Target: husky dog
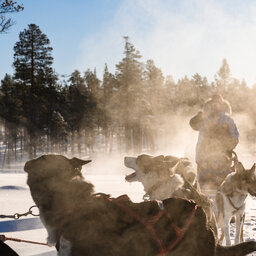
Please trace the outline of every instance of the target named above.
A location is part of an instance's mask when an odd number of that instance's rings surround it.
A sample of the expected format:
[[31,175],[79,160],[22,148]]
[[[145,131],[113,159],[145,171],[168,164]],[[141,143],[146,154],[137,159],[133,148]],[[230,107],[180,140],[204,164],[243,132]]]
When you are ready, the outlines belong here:
[[246,199],[248,195],[256,196],[256,178],[255,163],[251,169],[246,170],[240,161],[235,164],[235,172],[230,173],[224,180],[216,194],[216,201],[218,213],[217,216],[217,220],[221,228],[220,242],[222,242],[225,236],[226,241],[226,245],[231,245],[230,234],[230,221],[233,216],[235,216],[236,227],[235,244],[237,244],[243,240],[243,224],[244,220],[245,212]]
[[217,240],[212,230],[208,228],[205,212],[192,201],[179,198],[170,198],[162,201],[164,209],[160,209],[156,201],[134,203],[129,200],[128,196],[124,195],[117,198],[111,198],[106,194],[94,195],[93,190],[93,185],[83,180],[81,172],[81,166],[89,162],[77,158],[69,159],[60,155],[45,155],[27,162],[24,168],[28,175],[27,182],[30,188],[31,194],[43,217],[45,223],[50,229],[52,240],[58,243],[58,256],[100,256],[104,255],[111,256],[152,256],[156,255],[191,256],[242,256],[256,250],[256,242],[252,241],[229,247],[224,247],[217,244]]
[[176,192],[182,188],[184,184],[184,181],[180,175],[175,173],[171,172],[170,168],[175,166],[179,160],[178,158],[171,158],[170,161],[165,161],[165,157],[161,155],[155,157],[148,155],[144,154],[137,157],[124,157],[124,163],[126,167],[131,168],[135,171],[131,174],[126,176],[125,178],[127,182],[139,181],[143,184],[145,192],[149,196],[151,200],[162,200],[173,196],[175,192]]
[[[38,208],[39,208],[40,218],[46,229],[48,234],[47,243],[51,246],[57,245],[58,248],[60,239],[65,242],[64,237],[60,237],[59,230],[60,226],[63,221],[63,214],[69,214],[77,206],[78,194],[75,194],[73,199],[69,193],[73,193],[74,187],[77,186],[77,193],[80,186],[81,191],[78,193],[85,194],[91,192],[92,185],[88,185],[87,187],[81,186],[83,178],[81,171],[83,165],[92,161],[90,160],[82,160],[77,158],[67,159],[66,157],[59,155],[44,155],[36,159],[26,162],[24,169],[28,174],[27,183],[30,187],[31,195]],[[61,246],[65,245],[62,241]]]
[[162,200],[171,197],[180,197],[195,201],[199,205],[203,208],[206,213],[208,221],[211,227],[217,236],[217,228],[215,216],[213,210],[212,201],[208,199],[208,197],[201,192],[198,183],[196,175],[196,171],[191,162],[188,158],[179,158],[172,156],[164,156],[162,155],[154,157],[149,155],[144,154],[137,157],[125,157],[124,162],[125,166],[134,170],[135,172],[125,177],[126,181],[131,182],[138,181],[143,184],[146,194],[143,199],[158,200]]

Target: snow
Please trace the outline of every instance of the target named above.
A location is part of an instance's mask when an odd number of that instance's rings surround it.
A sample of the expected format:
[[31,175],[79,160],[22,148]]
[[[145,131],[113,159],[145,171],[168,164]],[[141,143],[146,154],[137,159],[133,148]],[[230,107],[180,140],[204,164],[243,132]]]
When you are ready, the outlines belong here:
[[[83,173],[86,179],[94,184],[96,192],[110,193],[114,198],[125,193],[135,202],[140,202],[144,193],[142,185],[138,182],[130,183],[125,182],[125,174],[129,174],[131,172],[123,166],[123,162],[119,162],[115,167],[115,170],[119,168],[119,171],[111,172],[111,167],[107,167],[107,163],[103,163],[103,166],[99,166],[97,167],[104,171],[95,172],[92,166],[93,162],[87,165],[83,168]],[[34,203],[31,197],[29,188],[26,183],[27,174],[20,169],[15,173],[8,173],[4,172],[0,173],[0,214],[7,215],[12,215],[16,213],[25,213]],[[20,256],[53,256],[57,255],[54,247],[50,247],[42,245],[37,245],[28,243],[9,241],[5,242],[14,249]],[[256,198],[248,197],[247,201],[245,225],[244,228],[244,235],[245,241],[254,238],[256,233]],[[44,228],[33,230],[4,233],[6,237],[10,237],[32,241],[45,243],[47,234]],[[232,224],[231,237],[234,238],[234,224]],[[22,217],[21,219],[30,218],[33,216]],[[1,221],[12,220],[10,219],[0,219]],[[250,255],[256,256],[256,252]],[[101,169],[105,166],[105,170]]]

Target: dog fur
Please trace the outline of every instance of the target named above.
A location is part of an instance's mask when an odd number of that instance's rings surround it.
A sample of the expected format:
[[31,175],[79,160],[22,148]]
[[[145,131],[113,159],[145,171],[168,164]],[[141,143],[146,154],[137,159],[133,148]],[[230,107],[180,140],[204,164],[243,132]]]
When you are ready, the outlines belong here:
[[230,221],[233,216],[235,216],[236,230],[235,241],[235,245],[243,241],[243,225],[245,213],[246,199],[248,195],[256,196],[256,178],[255,163],[251,169],[246,170],[240,161],[235,166],[235,172],[228,175],[222,183],[219,189],[216,194],[216,201],[218,213],[217,219],[220,226],[221,230],[220,242],[222,242],[225,236],[226,241],[226,245],[231,245],[230,234]]
[[149,195],[151,200],[161,200],[173,196],[175,192],[181,189],[184,185],[184,178],[193,186],[197,187],[198,185],[196,178],[196,171],[193,167],[190,161],[186,158],[179,158],[172,156],[164,156],[162,155],[154,157],[146,154],[142,154],[137,157],[124,157],[124,163],[126,167],[131,168],[135,171],[131,174],[126,176],[126,181],[130,182],[137,181],[141,182],[143,184],[145,192]]
[[[52,246],[56,245],[59,239],[58,229],[56,225],[57,222],[62,222],[61,217],[63,217],[63,213],[69,214],[70,210],[77,206],[78,196],[82,196],[92,192],[93,186],[89,184],[86,187],[82,185],[83,177],[81,173],[82,165],[89,163],[92,160],[82,160],[75,158],[69,160],[63,156],[59,155],[44,155],[39,158],[26,162],[24,169],[28,174],[27,184],[29,185],[32,197],[39,209],[40,213],[40,218],[48,233],[47,243]],[[72,199],[72,193],[75,193],[73,186],[77,186],[76,194]],[[66,198],[63,200],[62,195]]]
[[[51,242],[58,243],[59,256],[100,256],[104,255],[111,256],[153,256],[159,254],[158,244],[148,225],[143,224],[145,220],[152,220],[162,211],[155,201],[136,203],[132,203],[129,199],[125,200],[121,198],[113,199],[106,195],[97,196],[93,195],[93,185],[84,180],[81,173],[81,166],[89,162],[77,158],[69,159],[60,155],[45,155],[26,163],[24,169],[28,174],[27,184],[29,185],[32,197],[40,210],[40,215],[44,222],[51,238]],[[172,250],[170,255],[177,256],[241,256],[256,249],[256,242],[250,242],[242,243],[236,246],[228,247],[219,246],[212,230],[208,228],[204,211],[199,206],[193,216],[185,234]],[[163,199],[164,210],[170,218],[163,216],[151,227],[160,238],[163,244],[167,246],[178,238],[173,224],[181,228],[186,224],[196,206],[194,202],[178,198]],[[129,212],[131,211],[142,217],[141,222]],[[117,202],[121,202],[124,208],[120,207]],[[163,253],[160,255],[168,255]]]
[[212,202],[207,196],[201,193],[196,176],[196,171],[191,162],[188,158],[179,158],[172,156],[162,156],[162,155],[154,157],[149,155],[144,154],[137,157],[125,157],[124,162],[125,166],[134,170],[135,172],[126,176],[126,181],[131,182],[138,181],[142,183],[145,191],[150,200],[162,200],[171,197],[180,197],[194,200],[197,204],[203,208],[206,213],[208,222],[217,236],[217,226],[215,216],[213,211]]
[[174,193],[182,188],[184,184],[184,181],[181,176],[170,171],[170,168],[175,166],[178,160],[179,159],[173,159],[173,161],[165,161],[164,156],[159,156],[155,157],[148,155],[144,154],[137,157],[124,157],[124,163],[126,167],[131,168],[136,171],[130,175],[126,176],[126,181],[131,182],[135,181],[139,181],[143,184],[145,192],[149,195],[151,200],[162,200],[173,196]]

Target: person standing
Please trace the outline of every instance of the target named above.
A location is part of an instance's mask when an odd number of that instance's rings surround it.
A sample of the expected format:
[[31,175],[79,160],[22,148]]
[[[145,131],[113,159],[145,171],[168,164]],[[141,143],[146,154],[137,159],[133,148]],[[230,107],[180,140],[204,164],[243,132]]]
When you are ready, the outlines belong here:
[[199,111],[195,116],[190,119],[190,125],[194,130],[199,131],[198,139],[196,147],[196,160],[200,185],[208,185],[219,186],[222,181],[229,172],[231,165],[232,152],[239,142],[239,132],[235,123],[231,116],[232,111],[229,102],[223,98],[220,94],[215,94],[205,102],[202,111]]

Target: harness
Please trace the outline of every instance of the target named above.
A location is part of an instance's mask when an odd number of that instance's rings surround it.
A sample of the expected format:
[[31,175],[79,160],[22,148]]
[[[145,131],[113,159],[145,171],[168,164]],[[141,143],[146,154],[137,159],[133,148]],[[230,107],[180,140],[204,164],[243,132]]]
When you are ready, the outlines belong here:
[[[235,171],[235,166],[237,165],[238,161],[237,155],[233,149],[230,153],[232,155],[230,156],[226,155],[226,157],[230,158],[230,161],[233,162],[233,166],[230,165],[229,167],[222,169],[224,170],[219,170],[217,171],[210,168],[204,168],[200,165],[198,164],[199,183],[204,184],[206,184],[210,182],[212,183],[218,188],[223,181],[227,175]],[[218,161],[218,159],[214,160],[217,161]]]
[[143,196],[143,200],[145,196],[145,198],[148,202],[150,200],[147,200],[147,197],[150,197],[148,198],[152,197],[153,192],[159,188],[160,187],[168,181],[165,180],[161,180],[163,181],[160,181],[155,184],[149,188],[147,193]]
[[216,192],[221,196],[222,203],[223,201],[224,203],[223,195],[225,195],[225,196],[228,200],[233,209],[234,209],[233,214],[234,214],[239,211],[243,206],[244,208],[244,203],[242,203],[242,205],[237,207],[237,205],[236,207],[231,199],[231,195],[224,194],[220,189]]
[[[123,195],[117,198],[110,198],[106,197],[109,201],[113,203],[119,207],[125,212],[144,225],[156,242],[158,246],[159,250],[159,256],[163,256],[166,255],[171,252],[174,247],[178,244],[185,234],[186,232],[189,228],[194,218],[197,209],[197,205],[195,205],[189,217],[186,221],[186,222],[182,228],[179,227],[173,222],[171,217],[169,213],[165,209],[158,206],[159,211],[158,212],[155,216],[146,218],[141,216],[127,205],[123,204],[123,202],[129,202],[130,200],[128,196],[127,195]],[[172,224],[173,229],[174,228],[176,235],[176,239],[173,241],[167,246],[165,246],[161,238],[160,238],[158,233],[153,226],[153,225],[157,223],[162,216],[164,216],[168,218]],[[96,197],[100,197],[97,194]]]
[[237,207],[235,206],[230,197],[231,196],[226,196],[228,200],[231,205],[235,210],[235,212],[237,212],[244,206],[244,202],[241,206]]
[[202,170],[200,167],[199,178],[199,182],[202,184],[212,182],[217,186],[219,186],[225,178],[229,173],[233,172],[233,169],[231,168],[227,170],[224,170],[217,172],[214,170],[210,169],[206,169]]

